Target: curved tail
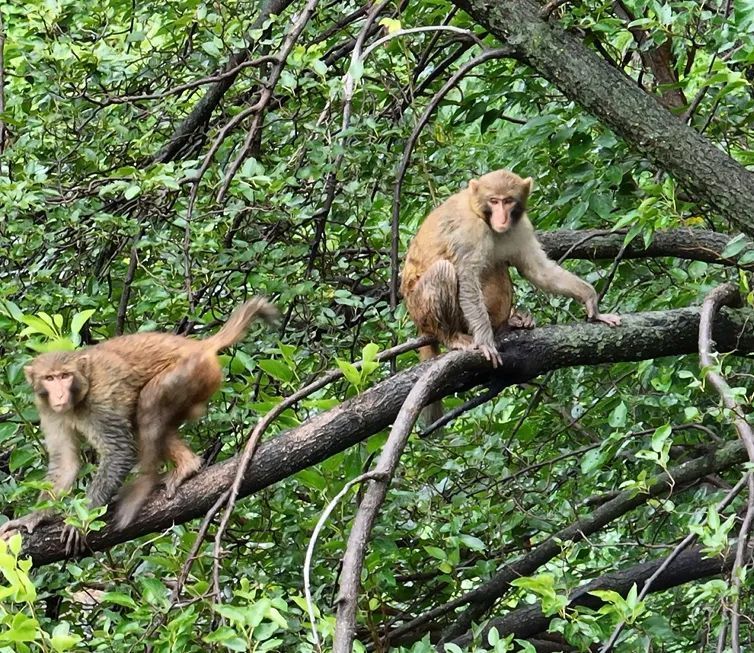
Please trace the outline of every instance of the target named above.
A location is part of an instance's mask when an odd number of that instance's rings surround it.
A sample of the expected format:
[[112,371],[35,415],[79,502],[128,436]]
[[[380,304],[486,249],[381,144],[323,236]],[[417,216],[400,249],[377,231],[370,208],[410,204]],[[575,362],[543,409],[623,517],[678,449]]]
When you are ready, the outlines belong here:
[[275,320],[278,315],[277,309],[263,297],[257,296],[237,307],[228,320],[216,334],[206,339],[205,342],[216,351],[229,347],[243,338],[251,322],[258,317],[269,323]]
[[[428,427],[443,416],[442,401],[436,401],[425,406],[421,414],[421,421],[424,428]],[[440,354],[440,348],[438,343],[433,343],[419,348],[419,356],[421,361],[425,361],[437,356]]]

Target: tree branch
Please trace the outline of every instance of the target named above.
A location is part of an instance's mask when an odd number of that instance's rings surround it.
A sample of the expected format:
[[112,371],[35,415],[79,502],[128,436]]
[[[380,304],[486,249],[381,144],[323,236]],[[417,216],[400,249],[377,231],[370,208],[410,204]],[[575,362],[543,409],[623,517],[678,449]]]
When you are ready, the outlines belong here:
[[[700,308],[692,308],[624,315],[622,327],[610,329],[598,324],[582,323],[563,326],[551,326],[507,334],[500,344],[504,364],[495,371],[491,370],[481,354],[475,357],[466,369],[441,384],[430,400],[490,382],[499,376],[522,382],[554,369],[578,365],[636,361],[663,356],[674,356],[696,353]],[[260,446],[240,485],[239,496],[245,497],[342,451],[387,427],[394,419],[407,395],[429,362],[394,375],[355,397]],[[122,532],[109,526],[89,536],[89,544],[93,551],[103,550],[124,541],[202,516],[232,484],[238,460],[233,458],[207,468],[183,485],[171,501],[160,491],[155,493],[136,521]],[[713,335],[719,351],[754,352],[754,311],[723,309],[714,320]],[[51,524],[25,537],[24,551],[37,565],[65,559],[60,540],[60,524]]]
[[[731,550],[723,559],[706,557],[700,546],[682,552],[658,577],[652,585],[652,592],[660,592],[688,582],[719,575],[732,569],[735,555]],[[589,594],[596,590],[612,590],[625,597],[633,585],[640,586],[658,570],[665,560],[663,557],[621,570],[608,573],[576,589],[569,597],[569,609],[578,606],[598,610],[604,603],[599,597]],[[489,621],[482,632],[483,639],[493,626],[503,638],[511,633],[518,639],[526,639],[548,630],[552,616],[546,616],[542,611],[541,604],[537,602],[529,606],[517,609],[502,617],[495,618]],[[471,642],[470,634],[453,640],[453,644],[463,647]]]

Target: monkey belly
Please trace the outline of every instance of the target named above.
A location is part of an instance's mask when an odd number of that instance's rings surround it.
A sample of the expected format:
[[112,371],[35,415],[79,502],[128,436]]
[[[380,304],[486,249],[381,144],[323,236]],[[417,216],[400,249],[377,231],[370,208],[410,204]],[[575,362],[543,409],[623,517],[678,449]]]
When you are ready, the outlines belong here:
[[487,279],[483,280],[482,291],[486,308],[490,319],[491,325],[494,331],[507,324],[511,313],[512,305],[512,284],[507,267],[505,265],[503,270],[497,270],[495,275]]

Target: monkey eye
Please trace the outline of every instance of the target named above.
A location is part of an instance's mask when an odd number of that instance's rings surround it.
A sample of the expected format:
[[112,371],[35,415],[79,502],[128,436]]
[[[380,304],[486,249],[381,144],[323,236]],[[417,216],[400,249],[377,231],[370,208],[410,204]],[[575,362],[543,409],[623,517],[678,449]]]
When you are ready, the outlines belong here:
[[504,204],[509,205],[517,203],[515,202],[517,201],[513,198],[511,197],[507,197],[503,200]]
[[47,381],[53,381],[55,380],[55,376],[51,374],[47,374],[49,375],[45,375],[44,379]]
[[69,372],[63,372],[59,374],[59,378],[62,379],[66,379],[71,377],[73,373]]

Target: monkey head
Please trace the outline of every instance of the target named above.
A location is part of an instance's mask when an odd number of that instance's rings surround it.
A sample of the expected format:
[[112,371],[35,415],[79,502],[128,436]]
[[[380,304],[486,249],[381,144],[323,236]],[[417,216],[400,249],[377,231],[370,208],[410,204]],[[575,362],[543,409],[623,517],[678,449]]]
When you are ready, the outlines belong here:
[[32,387],[39,401],[57,413],[64,413],[71,410],[84,399],[89,389],[88,370],[88,357],[80,352],[51,352],[39,356],[29,365],[24,368],[25,377]]
[[476,214],[486,221],[492,230],[498,233],[506,233],[521,217],[525,213],[528,197],[532,189],[533,181],[531,177],[523,179],[514,173],[506,170],[498,170],[482,176],[478,179],[470,179],[469,186],[472,208]]

